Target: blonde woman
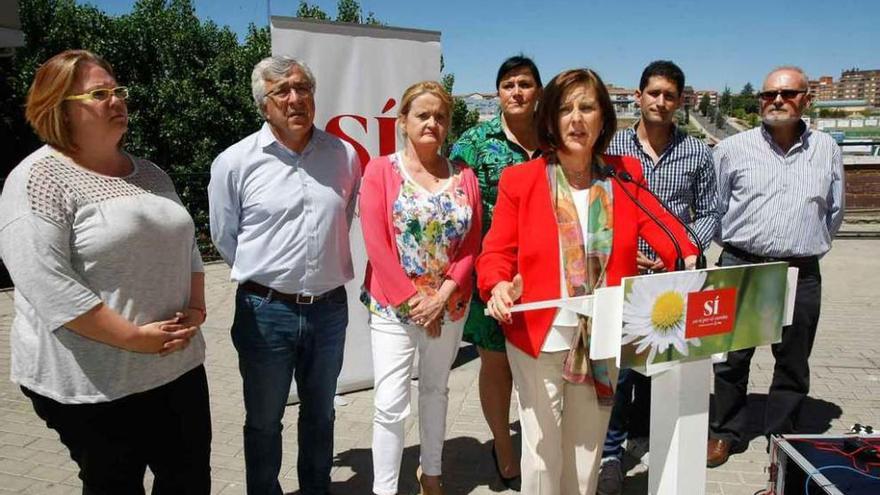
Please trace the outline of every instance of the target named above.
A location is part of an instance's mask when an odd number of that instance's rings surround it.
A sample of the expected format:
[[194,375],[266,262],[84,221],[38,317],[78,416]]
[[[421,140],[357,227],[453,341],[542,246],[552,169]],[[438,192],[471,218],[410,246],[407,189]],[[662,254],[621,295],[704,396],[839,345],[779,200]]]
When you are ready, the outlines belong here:
[[481,209],[478,182],[470,168],[447,160],[439,153],[450,124],[452,99],[439,83],[428,81],[410,86],[402,96],[398,124],[404,136],[404,148],[394,154],[373,159],[367,166],[361,188],[360,212],[368,259],[362,299],[370,312],[375,388],[375,408],[373,434],[374,494],[396,495],[404,440],[404,422],[410,411],[410,383],[413,358],[419,353],[419,420],[421,464],[420,484],[424,494],[441,494],[441,456],[444,439],[448,398],[447,379],[460,342],[472,289],[472,271],[481,236]]
[[84,494],[142,494],[146,466],[155,474],[154,493],[208,494],[210,490],[210,453],[211,427],[204,359],[205,344],[198,327],[205,319],[204,280],[201,262],[195,243],[193,221],[176,194],[170,178],[154,164],[126,153],[119,147],[127,128],[126,88],[117,83],[111,66],[98,56],[79,49],[56,54],[38,69],[26,100],[26,117],[45,145],[23,160],[10,174],[0,199],[0,253],[15,283],[15,315],[11,335],[12,379],[32,402],[36,413],[58,434],[78,466]]

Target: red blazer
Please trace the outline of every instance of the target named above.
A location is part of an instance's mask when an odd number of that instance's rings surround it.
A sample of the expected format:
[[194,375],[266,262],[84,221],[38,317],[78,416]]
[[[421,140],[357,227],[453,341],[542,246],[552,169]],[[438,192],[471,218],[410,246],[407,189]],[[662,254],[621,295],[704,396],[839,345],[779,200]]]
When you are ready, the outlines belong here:
[[[492,288],[501,281],[509,281],[518,273],[523,277],[523,293],[519,303],[561,298],[560,247],[544,158],[538,158],[521,165],[504,169],[501,176],[491,226],[484,239],[482,252],[476,262],[477,282],[481,298],[485,301],[490,298]],[[674,266],[675,249],[667,234],[628,198],[617,181],[612,181],[613,203],[613,231],[612,250],[606,270],[607,286],[619,285],[621,278],[638,274],[636,259],[639,237],[644,238],[655,250],[668,267]],[[501,324],[507,339],[518,348],[537,358],[556,314],[556,308],[513,313],[512,324]],[[681,246],[683,256],[696,255],[698,250],[689,240],[686,232],[656,200],[632,184],[622,183],[630,192],[671,230]],[[603,156],[604,162],[618,170],[627,170],[637,182],[643,180],[640,161],[636,158],[620,156]]]

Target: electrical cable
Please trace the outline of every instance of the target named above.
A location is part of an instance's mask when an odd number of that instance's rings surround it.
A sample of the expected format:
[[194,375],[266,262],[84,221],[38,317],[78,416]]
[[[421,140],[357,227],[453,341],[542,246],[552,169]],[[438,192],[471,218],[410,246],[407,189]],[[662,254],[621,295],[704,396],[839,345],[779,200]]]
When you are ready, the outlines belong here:
[[811,479],[815,476],[826,470],[839,469],[847,470],[855,472],[860,475],[876,480],[880,480],[880,477],[871,475],[864,472],[860,470],[847,466],[841,465],[833,465],[829,466],[825,466],[807,474],[804,486],[804,495],[809,495],[809,483]]

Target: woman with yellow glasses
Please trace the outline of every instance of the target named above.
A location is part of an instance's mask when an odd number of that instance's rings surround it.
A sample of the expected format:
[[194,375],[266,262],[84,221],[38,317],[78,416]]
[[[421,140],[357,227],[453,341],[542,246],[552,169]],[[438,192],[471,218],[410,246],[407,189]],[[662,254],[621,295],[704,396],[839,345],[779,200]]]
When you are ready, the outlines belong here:
[[0,253],[15,285],[15,313],[11,336],[11,378],[31,401],[36,413],[58,434],[79,467],[84,493],[107,494],[142,493],[146,466],[155,474],[154,493],[210,494],[210,452],[211,426],[204,361],[205,344],[198,327],[205,321],[204,280],[200,256],[196,248],[193,221],[176,194],[170,178],[153,163],[127,154],[119,147],[128,125],[127,88],[118,86],[110,64],[88,51],[72,50],[55,55],[38,69],[26,101],[26,119],[46,144],[26,158],[10,173],[0,198]]

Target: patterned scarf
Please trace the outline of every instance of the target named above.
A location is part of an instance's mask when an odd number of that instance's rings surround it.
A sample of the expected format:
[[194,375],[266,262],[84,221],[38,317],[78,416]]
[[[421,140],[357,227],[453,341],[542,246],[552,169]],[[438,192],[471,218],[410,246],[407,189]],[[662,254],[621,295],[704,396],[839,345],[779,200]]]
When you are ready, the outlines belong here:
[[[594,178],[589,189],[589,197],[586,245],[570,185],[561,167],[554,158],[548,161],[548,176],[554,194],[555,210],[563,261],[563,271],[569,297],[588,295],[605,283],[605,272],[612,245],[613,230],[612,187],[610,178],[600,179]],[[592,329],[592,317],[578,315],[579,325],[563,367],[563,378],[572,383],[588,383],[594,386],[600,405],[612,405],[614,391],[608,368],[613,365],[610,359],[600,360],[588,359]],[[595,157],[596,164],[604,165],[600,158]]]

